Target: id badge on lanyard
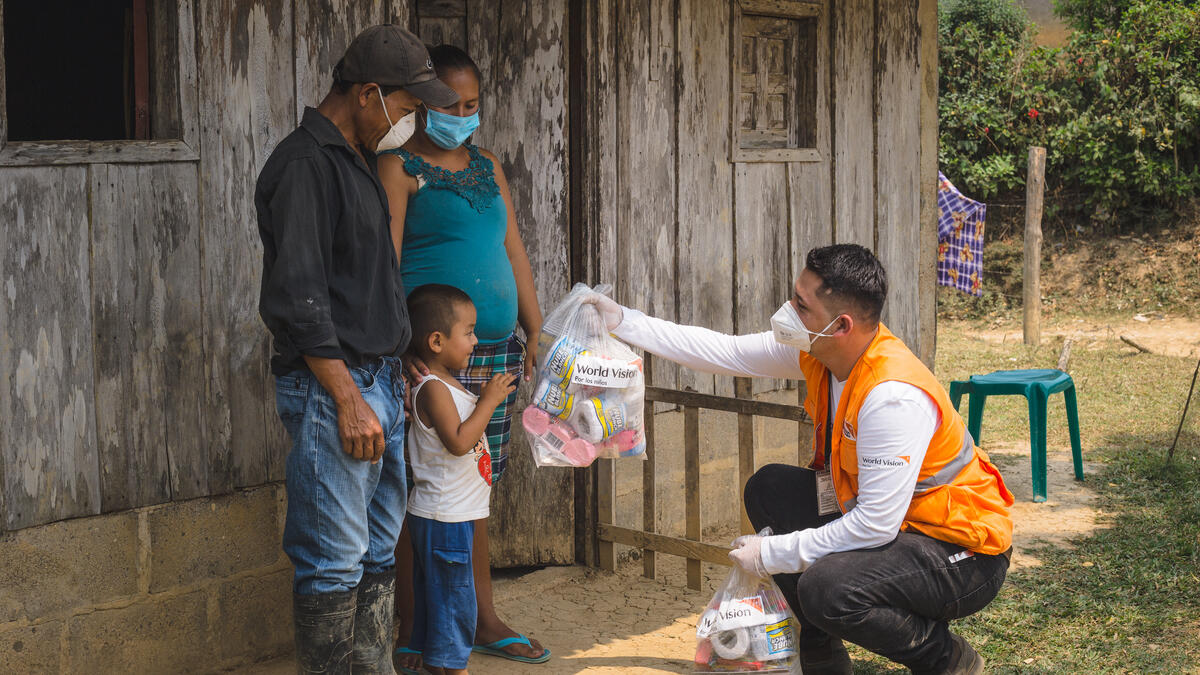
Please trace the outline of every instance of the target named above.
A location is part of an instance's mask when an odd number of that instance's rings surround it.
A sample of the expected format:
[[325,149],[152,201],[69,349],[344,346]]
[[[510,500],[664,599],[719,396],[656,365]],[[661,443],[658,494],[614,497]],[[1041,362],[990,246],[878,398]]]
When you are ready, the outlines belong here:
[[[816,487],[817,511],[820,516],[830,515],[839,511],[838,502],[831,475],[830,467],[832,459],[831,455],[832,447],[832,402],[826,402],[827,412],[825,424],[825,459],[823,468],[816,471]],[[827,378],[828,386],[832,389],[832,384]]]
[[817,509],[818,515],[823,516],[839,512],[836,493],[833,484],[830,469],[827,467],[815,472],[816,478],[816,489]]

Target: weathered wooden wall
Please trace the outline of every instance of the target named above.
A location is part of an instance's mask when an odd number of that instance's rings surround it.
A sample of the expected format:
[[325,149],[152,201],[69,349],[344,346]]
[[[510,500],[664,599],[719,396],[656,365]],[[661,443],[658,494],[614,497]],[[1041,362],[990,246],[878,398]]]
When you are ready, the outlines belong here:
[[[410,25],[428,44],[450,43],[467,50],[482,71],[481,126],[471,141],[496,154],[509,181],[517,219],[528,252],[542,309],[546,313],[569,288],[567,113],[567,0],[496,2],[487,0],[414,0]],[[493,491],[492,514],[489,520],[492,561],[503,566],[574,562],[573,489],[571,472],[559,469],[536,469],[525,442],[518,411],[528,404],[529,391],[521,391],[506,472]]]
[[[500,3],[477,0],[175,0],[177,24],[178,62],[158,60],[155,68],[178,68],[179,140],[126,144],[10,144],[0,149],[0,368],[0,529],[17,529],[50,521],[211,494],[282,479],[288,443],[275,414],[267,335],[256,312],[261,258],[252,200],[255,177],[273,148],[327,89],[330,70],[354,33],[373,23],[395,20],[435,42],[458,43],[475,56],[483,72],[483,125],[474,140],[497,153],[507,174],[544,310],[577,278],[614,283],[619,300],[666,318],[737,332],[764,330],[811,246],[852,240],[873,247],[888,266],[893,285],[886,320],[927,360],[932,354],[932,193],[936,158],[935,0],[822,0],[817,33],[815,161],[731,163],[732,0],[536,0]],[[572,561],[572,477],[567,471],[534,470],[517,424],[508,475],[495,492],[493,560],[503,565]],[[654,383],[731,394],[732,381],[683,371],[659,360]],[[576,165],[580,219],[570,237],[570,115],[579,114]],[[567,100],[571,68],[580,75],[579,100]],[[572,16],[583,43],[573,51],[568,39]]]
[[[930,74],[936,79],[936,18],[932,3],[895,0],[817,0],[816,40],[814,154],[801,161],[732,161],[730,128],[731,104],[740,91],[730,72],[739,0],[597,0],[589,16],[587,168],[593,173],[586,212],[603,253],[592,278],[614,284],[619,301],[662,317],[741,334],[769,329],[768,318],[786,297],[809,249],[830,243],[855,242],[873,249],[888,269],[891,286],[883,320],[923,358],[932,355],[932,286],[924,272],[930,224],[926,199],[934,197],[926,172],[935,175],[935,90],[927,87]],[[731,394],[731,383],[656,364],[657,384]],[[769,380],[756,383],[756,391],[780,386]]]
[[[566,0],[506,4],[469,0],[181,0],[156,16],[156,35],[179,50],[157,51],[154,67],[183,101],[169,121],[184,140],[130,148],[111,143],[38,146],[38,157],[16,144],[3,149],[29,167],[0,157],[0,243],[3,253],[0,368],[11,376],[0,390],[0,529],[14,529],[61,519],[214,494],[283,479],[288,440],[277,419],[269,368],[270,342],[257,311],[261,258],[253,202],[255,178],[274,146],[295,128],[305,106],[317,104],[328,89],[331,69],[354,34],[372,23],[393,22],[419,30],[434,42],[453,41],[473,52],[484,72],[485,123],[476,140],[502,157],[545,308],[567,289]],[[502,564],[562,563],[573,560],[570,473],[534,470],[518,434],[506,479],[497,492],[493,559]]]

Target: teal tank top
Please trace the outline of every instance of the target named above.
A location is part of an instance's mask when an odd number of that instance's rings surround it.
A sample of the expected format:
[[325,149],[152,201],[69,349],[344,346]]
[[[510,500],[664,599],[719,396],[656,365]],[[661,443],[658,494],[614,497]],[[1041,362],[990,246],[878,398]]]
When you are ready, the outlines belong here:
[[438,283],[456,287],[469,294],[477,310],[476,334],[481,344],[494,344],[504,341],[514,330],[517,319],[517,289],[511,265],[504,244],[507,227],[507,208],[495,179],[492,162],[473,145],[465,144],[471,160],[466,170],[454,172],[433,166],[420,157],[401,149],[387,151],[401,157],[407,172],[418,179],[419,189],[410,199],[407,207],[401,255],[401,272],[406,294],[423,284]]

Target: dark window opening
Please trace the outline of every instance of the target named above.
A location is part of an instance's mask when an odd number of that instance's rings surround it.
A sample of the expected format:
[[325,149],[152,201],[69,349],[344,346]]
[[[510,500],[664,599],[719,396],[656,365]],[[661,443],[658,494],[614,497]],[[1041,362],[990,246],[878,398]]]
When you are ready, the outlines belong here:
[[172,0],[105,0],[91,3],[74,0],[12,0],[3,3],[4,64],[7,136],[9,141],[85,140],[98,141],[179,138],[175,10]]

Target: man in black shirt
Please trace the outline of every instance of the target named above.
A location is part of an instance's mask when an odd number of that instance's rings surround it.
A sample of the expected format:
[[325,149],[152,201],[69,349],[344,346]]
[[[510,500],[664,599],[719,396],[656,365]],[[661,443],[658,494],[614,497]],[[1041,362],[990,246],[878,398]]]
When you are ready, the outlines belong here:
[[317,108],[306,108],[299,128],[278,144],[258,178],[255,203],[264,250],[260,313],[273,337],[277,408],[293,444],[287,463],[288,510],[283,545],[294,566],[294,613],[299,671],[393,673],[390,656],[395,549],[405,509],[403,383],[398,358],[409,344],[410,328],[396,254],[390,235],[388,200],[375,172],[375,152],[401,145],[414,128],[416,105],[449,106],[458,100],[454,91],[437,80],[426,49],[415,35],[397,26],[374,26],[356,37],[335,69],[333,87]]

